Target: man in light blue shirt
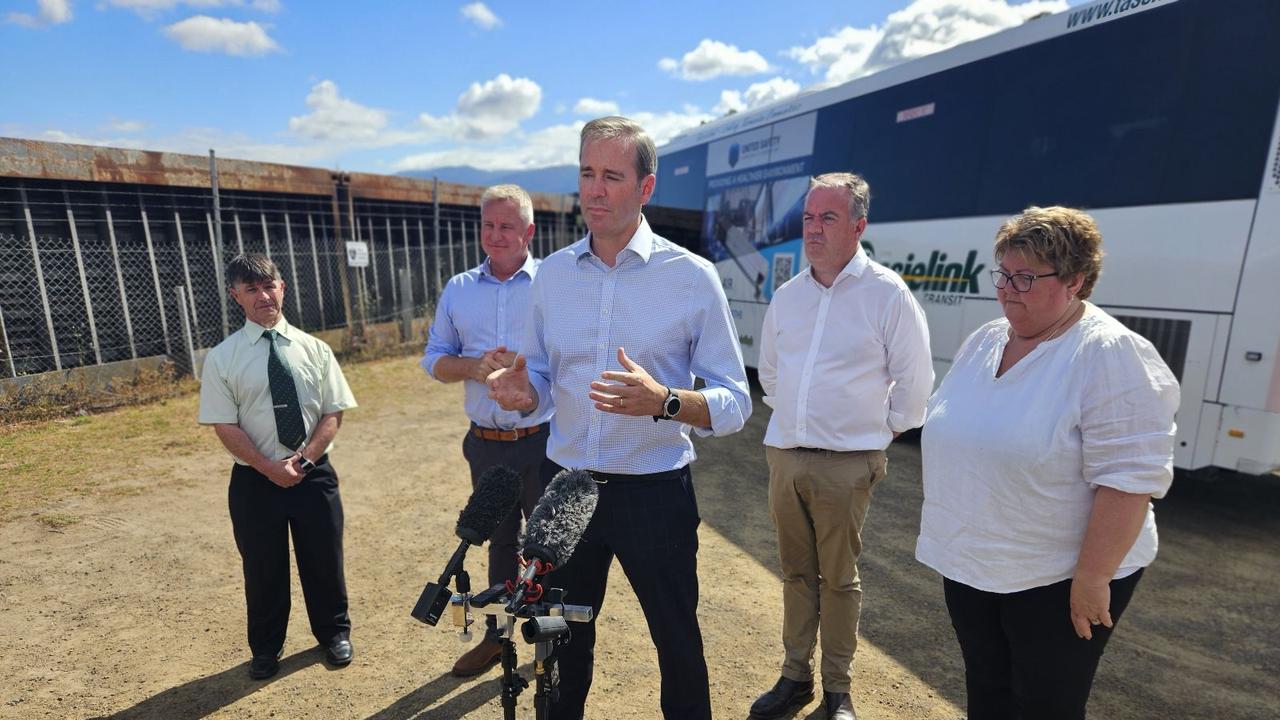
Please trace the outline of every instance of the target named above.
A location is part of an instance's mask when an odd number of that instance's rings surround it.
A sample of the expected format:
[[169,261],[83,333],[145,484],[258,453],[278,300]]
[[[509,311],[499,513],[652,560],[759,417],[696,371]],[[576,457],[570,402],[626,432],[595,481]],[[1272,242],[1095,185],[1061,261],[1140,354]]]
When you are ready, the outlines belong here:
[[[612,559],[618,558],[646,615],[661,667],[661,707],[665,718],[702,719],[711,717],[707,671],[696,613],[698,598],[696,567],[698,513],[688,464],[696,457],[689,434],[726,436],[742,428],[752,408],[735,327],[717,273],[709,262],[652,233],[640,210],[654,192],[657,157],[653,142],[641,127],[626,118],[610,117],[590,121],[581,132],[579,189],[589,236],[547,258],[532,285],[526,340],[510,367],[489,376],[490,395],[503,407],[537,416],[552,404],[556,408],[543,476],[546,481],[563,467],[587,468],[600,485],[597,509],[570,561],[552,573],[549,584],[566,589],[568,603],[591,605],[599,618]],[[555,720],[581,718],[591,682],[595,626],[589,623],[574,626],[571,642],[557,651],[561,691],[550,712]],[[704,380],[704,388],[693,390],[695,377]]]
[[[481,245],[488,257],[480,265],[451,278],[440,298],[421,366],[433,377],[443,382],[465,382],[465,411],[472,423],[463,441],[464,456],[469,463],[473,488],[485,472],[496,465],[505,465],[520,475],[522,486],[520,509],[515,509],[500,523],[488,545],[488,586],[514,579],[518,570],[517,538],[521,523],[521,510],[527,519],[542,493],[541,466],[545,456],[549,420],[554,410],[550,404],[529,415],[499,407],[488,395],[485,378],[494,371],[510,364],[524,336],[530,286],[540,263],[527,252],[535,230],[530,196],[517,185],[499,185],[488,188],[481,197]],[[500,659],[501,647],[495,619],[490,615],[484,639],[455,662],[453,675],[466,678],[485,672]]]

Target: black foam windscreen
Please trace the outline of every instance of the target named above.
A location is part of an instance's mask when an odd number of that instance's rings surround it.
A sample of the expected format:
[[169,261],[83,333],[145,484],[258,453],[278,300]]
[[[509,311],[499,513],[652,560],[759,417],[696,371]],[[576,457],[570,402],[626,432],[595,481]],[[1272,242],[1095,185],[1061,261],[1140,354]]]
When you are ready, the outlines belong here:
[[455,533],[458,537],[474,545],[481,545],[491,537],[498,525],[513,509],[519,500],[521,483],[518,474],[509,467],[499,465],[486,470],[482,475],[466,506],[460,513]]
[[586,470],[577,469],[562,471],[551,481],[528,520],[522,541],[524,558],[537,558],[558,567],[563,566],[570,558],[588,525],[595,510],[598,499],[598,486]]

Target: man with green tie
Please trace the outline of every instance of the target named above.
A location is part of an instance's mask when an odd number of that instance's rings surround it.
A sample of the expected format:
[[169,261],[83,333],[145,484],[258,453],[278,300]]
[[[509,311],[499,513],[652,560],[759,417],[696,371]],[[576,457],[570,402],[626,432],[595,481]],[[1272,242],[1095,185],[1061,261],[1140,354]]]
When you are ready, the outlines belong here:
[[346,666],[353,658],[342,552],[343,512],[336,473],[327,457],[345,410],[357,404],[329,345],[289,324],[282,314],[285,285],[276,266],[267,255],[238,255],[228,265],[226,275],[231,298],[245,311],[245,325],[207,353],[202,374],[199,423],[209,425],[234,459],[229,488],[229,504],[234,537],[242,558],[248,617],[248,639],[252,654],[249,673],[253,679],[266,679],[278,673],[290,611],[289,534],[293,539],[297,566],[312,632],[332,666]]

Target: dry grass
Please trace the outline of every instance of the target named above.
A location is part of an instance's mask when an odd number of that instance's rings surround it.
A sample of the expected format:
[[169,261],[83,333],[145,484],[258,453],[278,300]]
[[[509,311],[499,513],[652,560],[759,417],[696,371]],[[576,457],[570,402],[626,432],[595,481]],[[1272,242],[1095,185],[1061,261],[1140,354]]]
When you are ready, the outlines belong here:
[[[25,422],[0,424],[0,523],[28,515],[55,530],[79,520],[59,512],[57,502],[74,497],[135,495],[149,491],[160,485],[148,471],[149,463],[158,456],[211,456],[222,452],[212,432],[197,424],[198,386],[193,379],[182,382],[170,381],[139,385],[139,392],[129,396],[131,405],[98,413]],[[422,383],[421,371],[406,353],[369,362],[345,361],[343,368],[350,384],[356,389],[358,401],[365,407],[391,406],[406,387]],[[57,405],[51,400],[41,405],[29,404],[32,413],[36,407],[52,408]],[[152,402],[144,403],[144,387],[153,389]]]
[[122,407],[145,404],[191,392],[199,386],[194,379],[184,376],[180,377],[172,363],[166,363],[155,369],[139,369],[132,378],[116,380],[102,387],[91,387],[81,375],[71,380],[37,380],[14,388],[0,395],[0,422],[3,426],[104,412]]

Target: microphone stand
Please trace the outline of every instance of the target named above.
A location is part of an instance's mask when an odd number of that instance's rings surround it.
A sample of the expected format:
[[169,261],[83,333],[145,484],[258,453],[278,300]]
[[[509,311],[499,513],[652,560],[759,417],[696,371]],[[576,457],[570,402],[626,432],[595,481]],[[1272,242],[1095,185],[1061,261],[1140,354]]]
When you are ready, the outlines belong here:
[[[570,640],[568,621],[589,622],[594,614],[590,606],[567,605],[563,603],[563,589],[550,588],[544,597],[534,602],[526,602],[519,587],[513,592],[508,591],[506,585],[498,585],[469,599],[474,607],[481,608],[491,604],[501,603],[506,622],[501,630],[502,702],[505,720],[515,720],[516,701],[520,693],[528,687],[528,681],[516,671],[518,662],[514,635],[516,619],[523,618],[521,633],[525,642],[535,645],[535,674],[536,688],[534,702],[536,720],[547,720],[550,716],[550,704],[556,694],[558,683],[557,661],[553,651]],[[456,604],[463,603],[466,596],[458,595],[452,600]]]

